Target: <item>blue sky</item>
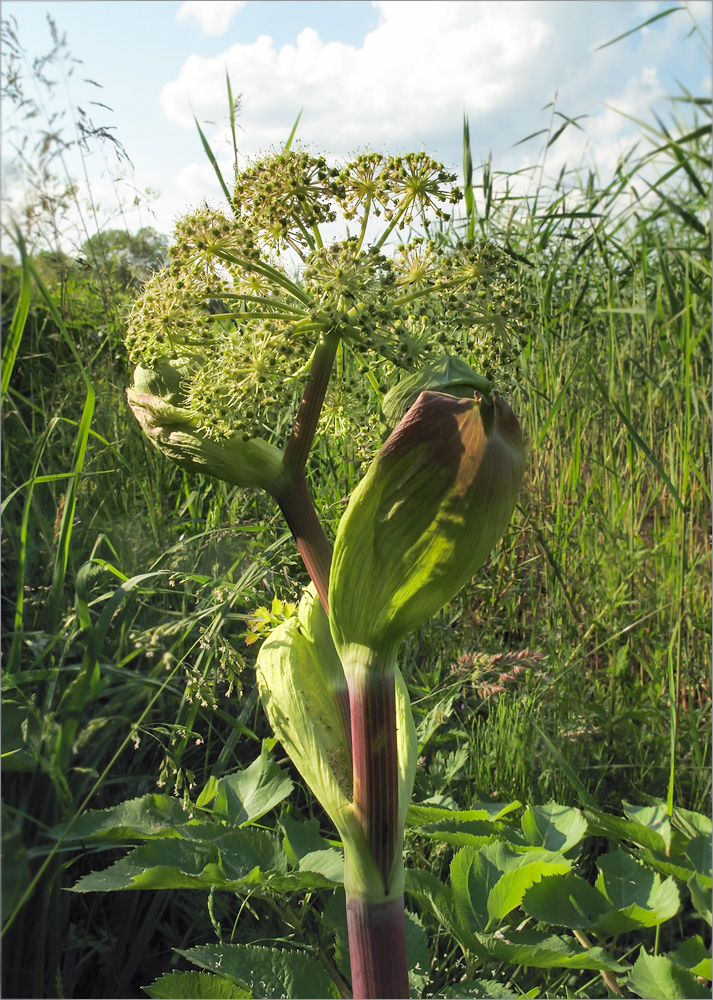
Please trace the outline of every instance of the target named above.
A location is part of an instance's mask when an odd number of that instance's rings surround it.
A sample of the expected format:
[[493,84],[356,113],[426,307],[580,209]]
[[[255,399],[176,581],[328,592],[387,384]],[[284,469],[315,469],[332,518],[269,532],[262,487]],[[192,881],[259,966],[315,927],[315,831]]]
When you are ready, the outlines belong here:
[[[533,163],[543,140],[516,145],[521,138],[549,125],[552,100],[566,116],[581,116],[582,131],[570,127],[548,153],[547,171],[556,176],[562,164],[595,163],[602,173],[612,170],[620,153],[632,143],[637,127],[619,112],[651,121],[652,105],[668,117],[665,95],[679,93],[679,82],[696,94],[710,93],[710,65],[705,43],[693,29],[696,20],[706,41],[711,35],[711,2],[699,0],[613,46],[597,51],[597,47],[662,11],[683,3],[629,0],[486,0],[479,2],[369,0],[261,0],[184,3],[179,0],[3,0],[2,18],[16,18],[18,38],[31,59],[49,50],[48,12],[79,63],[66,83],[56,87],[55,107],[84,106],[98,124],[113,127],[133,161],[133,175],[96,152],[85,164],[103,224],[135,228],[143,222],[169,233],[174,217],[205,198],[219,200],[220,193],[193,124],[192,111],[203,124],[228,178],[233,158],[227,143],[225,72],[229,71],[234,93],[242,93],[240,155],[246,159],[283,142],[302,108],[298,140],[337,159],[365,146],[394,153],[421,148],[460,170],[463,113],[468,114],[476,164],[492,153],[495,169],[516,170]],[[5,212],[20,205],[27,192],[20,172],[12,169],[13,109],[3,108],[3,196]],[[117,214],[118,199],[129,200],[148,187],[158,194],[148,207]],[[76,159],[67,165],[78,176],[83,166]],[[93,99],[109,106],[110,111],[86,104]],[[87,77],[102,85],[101,91],[84,82]]]

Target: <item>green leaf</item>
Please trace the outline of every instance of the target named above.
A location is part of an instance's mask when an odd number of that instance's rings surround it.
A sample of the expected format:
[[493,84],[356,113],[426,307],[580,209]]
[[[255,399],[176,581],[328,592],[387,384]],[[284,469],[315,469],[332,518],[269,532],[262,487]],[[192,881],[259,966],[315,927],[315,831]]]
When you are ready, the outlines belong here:
[[674,879],[670,878],[662,883],[659,875],[645,868],[620,849],[597,859],[599,874],[596,881],[596,888],[611,902],[612,910],[597,921],[595,931],[606,936],[611,936],[639,928],[655,926],[675,916],[680,907],[680,898]]
[[457,852],[451,864],[450,872],[455,910],[460,924],[468,930],[470,937],[474,931],[484,931],[489,922],[488,901],[490,892],[502,875],[502,869],[484,853],[485,847],[478,850],[467,847]]
[[250,1000],[252,993],[239,987],[226,978],[209,973],[192,971],[179,972],[175,971],[163,975],[150,986],[142,988],[153,1000]]
[[232,198],[224,179],[221,171],[211,147],[197,119],[194,114],[194,122],[200,137],[203,148],[212,166],[222,190],[229,204],[232,204]]
[[500,932],[497,937],[493,935],[478,935],[480,944],[486,948],[491,957],[497,960],[537,968],[550,968],[555,967],[624,972],[627,967],[621,965],[599,946],[588,949],[581,948],[572,938],[564,938],[530,930],[508,930],[506,934]]
[[692,839],[697,833],[706,834],[710,837],[713,830],[713,822],[710,816],[678,807],[676,807],[673,812],[672,821],[673,825],[680,830],[688,837]]
[[602,894],[580,877],[572,873],[560,875],[547,876],[529,888],[523,897],[521,905],[524,911],[537,920],[572,929],[585,929],[590,927],[611,908]]
[[241,826],[259,819],[282,801],[291,793],[293,786],[292,779],[276,764],[270,759],[264,742],[261,754],[247,769],[219,780],[213,811],[216,816],[226,820],[235,826]]
[[471,931],[485,931],[493,921],[499,921],[520,904],[525,891],[545,874],[558,874],[569,870],[571,862],[558,853],[536,850],[525,853],[515,851],[502,842],[495,842],[478,849],[464,848],[454,856],[450,871],[455,905],[460,922]]
[[565,852],[577,844],[587,832],[587,822],[580,810],[551,802],[545,805],[528,806],[521,823],[524,834],[531,845],[551,851]]
[[662,853],[643,849],[633,849],[633,856],[643,864],[660,873],[685,882],[694,874],[694,868],[684,858],[671,858]]
[[280,821],[280,825],[284,831],[283,845],[287,856],[291,864],[295,867],[299,867],[300,859],[306,855],[315,852],[330,849],[330,845],[321,835],[319,821],[315,818],[305,821],[298,821],[288,817],[283,817]]
[[697,935],[683,941],[675,951],[669,956],[674,963],[687,969],[695,975],[709,980],[713,979],[713,966],[710,951],[705,945],[701,937]]
[[2,354],[0,382],[0,404],[4,401],[6,392],[9,385],[15,361],[28,315],[31,299],[30,261],[26,251],[23,237],[17,225],[13,223],[15,233],[14,238],[20,252],[21,264],[21,281],[19,297],[7,335],[4,339]]
[[[70,836],[70,840],[123,840],[127,838],[138,838],[145,839],[179,837],[185,836],[185,826],[191,822],[192,816],[174,796],[151,794],[138,798],[129,800],[107,809],[91,811],[78,818],[74,824]],[[61,836],[66,823],[52,830],[53,836]]]
[[523,994],[514,992],[497,981],[480,979],[471,979],[462,981],[455,986],[450,987],[437,995],[447,1000],[520,1000]]
[[628,841],[655,852],[666,853],[666,844],[660,833],[644,825],[619,817],[613,816],[595,809],[587,809],[585,813],[590,834],[616,841]]
[[215,888],[232,891],[239,890],[246,885],[261,884],[269,880],[267,873],[274,872],[278,878],[286,871],[286,859],[276,839],[264,831],[243,830],[226,832],[212,841],[194,842],[174,838],[150,841],[134,849],[129,855],[103,871],[89,874],[78,881],[71,891],[112,891],[126,889]]
[[560,874],[569,870],[571,862],[560,855],[553,853],[546,859],[537,858],[540,852],[517,855],[522,863],[515,869],[505,873],[496,884],[489,894],[487,904],[490,926],[493,922],[500,921],[515,908],[519,906],[526,891],[544,876]]
[[700,875],[695,874],[690,879],[688,883],[688,888],[690,892],[693,905],[695,909],[710,926],[712,921],[711,916],[711,889],[705,885]]
[[300,872],[318,873],[336,884],[341,884],[344,879],[344,857],[341,851],[332,848],[324,850],[311,852],[303,856],[300,860],[299,868]]
[[289,997],[295,1000],[311,1000],[315,997],[336,998],[340,995],[335,985],[318,962],[307,953],[243,944],[226,944],[211,946],[199,946],[186,950],[176,949],[178,953],[197,965],[233,979],[239,983],[247,985],[255,997]]
[[627,987],[644,1000],[698,1000],[698,998],[710,998],[710,989],[705,987],[690,971],[674,964],[664,956],[650,956],[642,949],[639,956],[626,982]]
[[455,939],[465,951],[472,951],[484,957],[486,953],[480,949],[471,932],[469,920],[462,921],[456,909],[453,889],[429,872],[422,869],[407,869],[405,876],[405,886],[407,893],[431,913],[435,918]]
[[634,806],[624,802],[623,811],[628,818],[633,821],[657,832],[663,840],[667,853],[671,851],[671,825],[665,804],[658,803],[652,806]]
[[424,804],[410,804],[407,815],[407,827],[419,827],[438,822],[447,821],[453,825],[453,830],[457,829],[459,824],[475,821],[485,821],[496,822],[509,813],[521,807],[521,803],[516,800],[506,804],[494,803],[477,804],[469,810],[455,810]]
[[685,855],[692,862],[703,885],[710,889],[713,885],[712,878],[713,873],[712,869],[711,838],[710,834],[699,834],[690,841],[685,850]]
[[129,888],[182,888],[201,887],[208,888],[218,879],[224,879],[220,871],[218,850],[212,845],[188,842],[176,839],[166,839],[146,843],[134,849],[129,855],[102,872],[94,872],[81,878],[72,889],[77,892],[94,891],[112,891]]
[[409,983],[418,996],[422,995],[430,976],[432,960],[432,955],[425,930],[419,916],[407,910],[405,914],[406,922],[406,943],[409,972]]

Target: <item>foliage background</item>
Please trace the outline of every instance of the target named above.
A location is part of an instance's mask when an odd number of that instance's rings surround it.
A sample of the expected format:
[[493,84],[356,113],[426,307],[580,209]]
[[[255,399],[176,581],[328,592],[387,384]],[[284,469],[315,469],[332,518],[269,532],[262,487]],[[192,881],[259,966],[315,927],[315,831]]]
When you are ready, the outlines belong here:
[[[470,234],[498,242],[518,264],[519,301],[532,320],[508,390],[530,448],[526,485],[508,534],[488,565],[444,613],[408,641],[404,658],[422,745],[415,797],[466,808],[476,801],[577,804],[583,788],[603,810],[655,797],[707,813],[710,794],[710,230],[710,100],[684,93],[672,100],[669,120],[640,121],[640,143],[622,158],[612,181],[601,181],[594,166],[547,177],[547,152],[567,122],[552,108],[534,181],[526,195],[487,161],[473,174],[479,207],[442,230],[444,241]],[[184,474],[151,451],[124,402],[130,376],[122,345],[126,310],[139,284],[162,259],[167,240],[153,230],[91,232],[91,215],[71,251],[59,236],[73,185],[56,194],[62,144],[48,124],[38,129],[30,273],[24,271],[7,233],[3,245],[3,376],[3,888],[5,993],[14,996],[140,996],[139,989],[172,965],[172,949],[210,940],[219,904],[231,923],[238,916],[229,903],[202,905],[191,891],[80,896],[61,891],[117,852],[116,845],[57,844],[57,831],[87,808],[102,808],[160,788],[189,803],[206,783],[250,764],[268,735],[251,676],[255,646],[246,644],[256,607],[297,597],[306,580],[283,525],[264,498]],[[336,447],[324,441],[313,457],[310,486],[332,534],[348,496],[361,474],[360,459],[347,436]],[[247,901],[240,911],[242,940],[285,937],[284,914]],[[310,817],[315,809],[295,773],[294,816]],[[116,143],[88,126],[82,143]],[[550,996],[566,986],[550,972]]]

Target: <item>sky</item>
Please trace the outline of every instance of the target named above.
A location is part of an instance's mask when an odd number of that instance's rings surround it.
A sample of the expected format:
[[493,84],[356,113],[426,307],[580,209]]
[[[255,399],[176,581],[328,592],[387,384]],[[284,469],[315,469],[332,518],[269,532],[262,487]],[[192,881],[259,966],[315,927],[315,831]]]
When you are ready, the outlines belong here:
[[[593,164],[606,176],[640,131],[632,117],[652,121],[652,108],[668,120],[673,107],[665,97],[681,93],[681,85],[696,95],[710,95],[711,2],[672,0],[469,0],[219,0],[3,0],[0,15],[14,28],[30,62],[51,48],[48,14],[65,37],[73,62],[48,73],[58,82],[51,97],[26,79],[27,93],[41,100],[44,116],[65,110],[60,123],[71,140],[71,108],[80,106],[121,141],[132,163],[118,162],[106,143],[82,160],[67,154],[67,173],[81,180],[80,193],[93,201],[99,225],[134,230],[145,224],[169,234],[175,218],[203,201],[220,202],[221,193],[193,121],[198,118],[227,179],[232,176],[233,154],[228,139],[227,71],[234,95],[241,95],[238,142],[240,164],[283,144],[301,111],[296,141],[337,161],[368,148],[395,154],[422,149],[461,174],[463,115],[468,117],[475,166],[492,155],[494,171],[522,170],[533,164],[543,149],[543,135],[520,144],[526,136],[550,127],[553,110],[576,120],[547,152],[546,172],[555,177],[563,165]],[[26,195],[26,182],[12,159],[24,125],[9,101],[3,100],[2,185],[4,219],[19,210]],[[609,47],[599,47],[673,6],[680,9]]]

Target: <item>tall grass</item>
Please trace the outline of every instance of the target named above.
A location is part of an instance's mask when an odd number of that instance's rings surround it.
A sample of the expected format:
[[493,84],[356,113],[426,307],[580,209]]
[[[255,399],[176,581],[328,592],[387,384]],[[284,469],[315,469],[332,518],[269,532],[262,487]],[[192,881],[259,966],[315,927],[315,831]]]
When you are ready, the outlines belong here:
[[[510,252],[531,323],[508,389],[529,445],[529,470],[520,505],[498,554],[445,613],[408,642],[409,676],[422,746],[416,794],[468,805],[485,797],[574,802],[585,793],[603,807],[652,796],[706,812],[711,786],[709,625],[710,581],[710,102],[682,94],[672,123],[640,124],[645,146],[623,158],[613,178],[602,182],[593,169],[567,170],[549,183],[546,156],[554,125],[528,188],[486,163],[473,176],[466,217],[441,234],[444,240],[484,236]],[[266,726],[257,710],[251,667],[254,648],[244,645],[245,616],[274,595],[293,599],[306,581],[282,526],[263,499],[182,473],[149,451],[123,400],[129,373],[120,348],[126,290],[118,287],[99,259],[83,271],[70,256],[27,254],[19,243],[16,261],[4,260],[3,307],[9,321],[3,354],[3,639],[6,655],[3,689],[4,992],[12,996],[128,996],[169,966],[171,948],[206,940],[214,916],[185,894],[134,894],[105,900],[63,893],[92,862],[60,840],[82,811],[162,788],[188,798],[192,789],[253,759]],[[316,452],[310,477],[317,504],[336,522],[357,474],[355,464],[324,449]],[[504,679],[521,651],[523,671]],[[297,795],[294,808],[310,811],[309,798]]]

